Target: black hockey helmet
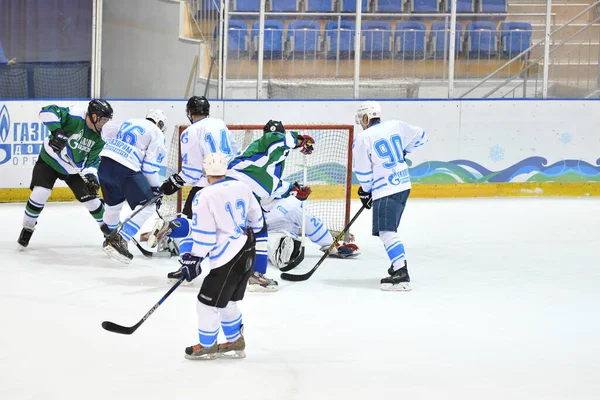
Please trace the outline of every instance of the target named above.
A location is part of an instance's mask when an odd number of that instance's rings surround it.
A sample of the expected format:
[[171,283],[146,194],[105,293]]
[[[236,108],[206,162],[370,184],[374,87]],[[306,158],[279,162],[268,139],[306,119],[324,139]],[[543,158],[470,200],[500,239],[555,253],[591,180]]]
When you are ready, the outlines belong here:
[[189,120],[190,118],[190,123],[192,120],[192,116],[197,115],[208,116],[210,112],[210,104],[207,98],[203,96],[192,96],[188,101],[186,107],[186,113]]
[[[106,100],[102,99],[94,99],[89,102],[88,107],[87,113],[93,126],[95,131],[100,134],[103,126],[107,122],[113,118],[113,110],[110,104]],[[92,118],[92,114],[96,116],[96,118]]]
[[284,135],[286,131],[281,121],[268,120],[270,121],[265,125],[263,129],[263,133],[274,132],[283,133]]

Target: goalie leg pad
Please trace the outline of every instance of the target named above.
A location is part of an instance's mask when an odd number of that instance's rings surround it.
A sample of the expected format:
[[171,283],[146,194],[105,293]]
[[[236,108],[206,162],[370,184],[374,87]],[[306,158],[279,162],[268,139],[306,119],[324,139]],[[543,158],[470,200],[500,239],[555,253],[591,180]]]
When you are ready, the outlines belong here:
[[[294,238],[288,232],[271,232],[269,236],[268,247],[268,251],[269,259],[273,265],[279,269],[286,266],[293,257],[293,254],[296,246]],[[299,240],[298,243],[300,245]]]

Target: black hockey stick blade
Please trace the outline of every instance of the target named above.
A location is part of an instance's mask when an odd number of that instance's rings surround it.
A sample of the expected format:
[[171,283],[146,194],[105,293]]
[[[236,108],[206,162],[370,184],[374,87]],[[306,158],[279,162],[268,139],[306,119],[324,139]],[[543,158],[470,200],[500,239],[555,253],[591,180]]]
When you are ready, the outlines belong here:
[[132,240],[138,249],[145,257],[152,258],[168,258],[172,257],[172,253],[168,251],[161,251],[153,252],[143,248],[139,242],[134,238],[132,238]]
[[181,284],[186,279],[182,276],[167,292],[146,314],[138,323],[130,327],[119,325],[109,321],[102,321],[102,328],[108,331],[119,334],[130,335],[136,331],[154,312]]
[[335,246],[336,242],[340,241],[365,208],[363,205],[346,226],[338,235],[314,267],[305,274],[298,275],[290,274],[285,272],[281,274],[281,279],[295,282],[308,280],[314,273],[328,256]]
[[285,272],[289,271],[294,268],[298,266],[304,259],[305,253],[305,249],[306,248],[302,247],[300,252],[296,258],[291,261],[285,266],[281,268],[280,267],[280,271]]

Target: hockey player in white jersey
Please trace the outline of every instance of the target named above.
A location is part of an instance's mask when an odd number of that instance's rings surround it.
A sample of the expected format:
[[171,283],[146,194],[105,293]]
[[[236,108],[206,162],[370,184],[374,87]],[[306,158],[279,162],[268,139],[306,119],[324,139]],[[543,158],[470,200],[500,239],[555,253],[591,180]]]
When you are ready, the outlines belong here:
[[144,119],[131,119],[122,123],[112,122],[106,124],[103,129],[103,136],[106,144],[100,155],[99,179],[105,203],[104,225],[102,229],[107,237],[103,245],[105,252],[111,257],[128,264],[133,257],[128,250],[128,243],[141,227],[152,215],[160,204],[149,205],[124,224],[118,233],[109,235],[119,224],[121,211],[125,200],[134,212],[141,208],[154,197],[159,194],[160,179],[159,172],[166,154],[166,143],[164,135],[166,128],[166,116],[162,110],[150,110]]
[[381,290],[402,291],[410,290],[410,279],[407,268],[405,249],[397,230],[410,193],[411,185],[409,171],[404,159],[405,155],[425,144],[428,139],[423,129],[397,120],[381,121],[381,108],[378,102],[366,101],[358,109],[355,116],[355,124],[360,124],[363,130],[355,139],[353,145],[353,170],[360,183],[358,194],[364,206],[368,209],[373,208],[373,221],[372,234],[379,237],[382,241],[392,265],[388,270],[389,276],[381,279]]
[[183,254],[190,251],[193,243],[190,234],[189,220],[192,216],[191,207],[195,195],[204,187],[208,186],[208,182],[202,171],[204,158],[210,153],[224,153],[229,161],[239,152],[239,147],[222,119],[210,117],[210,102],[203,96],[192,96],[186,104],[186,113],[191,125],[180,134],[180,146],[182,161],[182,168],[180,172],[172,175],[163,183],[162,188],[167,196],[173,194],[186,185],[193,185],[188,195],[182,211],[182,217],[170,221],[158,220],[148,236],[148,245],[152,248],[157,246],[160,240],[164,240],[168,237],[179,239],[179,253]]
[[[271,263],[279,269],[293,264],[297,265],[302,261],[301,242],[298,235],[302,227],[302,223],[304,202],[293,196],[282,199],[269,200],[261,202],[265,215],[269,235],[268,248],[268,256]],[[306,235],[312,242],[320,246],[320,251],[326,251],[335,239],[322,221],[305,209],[304,216]],[[358,247],[353,243],[338,243],[330,253],[331,257],[348,258],[358,255]]]
[[[214,359],[218,357],[239,358],[245,357],[245,343],[242,330],[242,315],[237,303],[243,299],[255,257],[255,243],[254,232],[260,231],[263,226],[262,210],[250,188],[242,182],[225,179],[228,161],[224,153],[209,153],[203,160],[204,172],[210,186],[206,187],[194,197],[192,204],[192,230],[193,246],[190,252],[183,255],[181,273],[189,283],[201,274],[201,261],[208,256],[210,260],[210,272],[204,279],[196,301],[199,344],[185,348],[185,359]],[[217,341],[217,337],[221,328],[227,342],[219,345]]]

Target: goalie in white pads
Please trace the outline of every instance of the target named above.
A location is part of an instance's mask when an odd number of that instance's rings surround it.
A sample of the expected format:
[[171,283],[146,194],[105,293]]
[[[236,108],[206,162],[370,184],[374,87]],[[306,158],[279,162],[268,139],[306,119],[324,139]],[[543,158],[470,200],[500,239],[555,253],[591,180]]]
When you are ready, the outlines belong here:
[[[303,253],[301,249],[302,243],[298,236],[301,230],[304,202],[293,196],[285,198],[262,202],[269,234],[268,249],[268,256],[271,263],[278,268],[289,266],[296,266],[302,261]],[[304,216],[305,220],[306,236],[314,243],[320,246],[320,250],[325,252],[333,242],[334,238],[321,220],[306,210]],[[357,245],[350,243],[337,244],[330,253],[331,257],[346,258],[353,257],[359,254]]]
[[[134,256],[128,250],[128,242],[136,235],[140,228],[161,204],[145,205],[154,197],[160,193],[159,189],[160,181],[158,174],[166,155],[166,142],[163,134],[166,128],[166,116],[162,110],[150,110],[144,119],[131,119],[122,123],[110,122],[103,127],[103,135],[106,145],[100,154],[101,160],[98,173],[105,204],[104,223],[102,229],[106,237],[103,247],[108,256],[128,264]],[[142,208],[140,212],[122,226],[118,233],[110,234],[120,223],[120,212],[126,200],[133,212]]]
[[[242,315],[237,304],[243,298],[255,259],[255,243],[254,232],[260,231],[263,226],[262,210],[251,189],[243,183],[235,180],[225,180],[227,169],[227,157],[221,153],[210,153],[204,159],[204,172],[210,185],[194,196],[192,207],[192,230],[193,246],[190,253],[184,254],[182,258],[182,274],[189,283],[201,274],[201,261],[208,256],[210,260],[210,273],[205,277],[196,302],[198,325],[199,344],[185,348],[185,357],[189,359],[213,359],[220,357],[241,358],[245,357],[245,343],[242,330]],[[222,329],[227,342],[219,345],[217,341],[218,332]]]
[[361,184],[358,194],[366,209],[373,207],[373,219],[372,234],[379,237],[383,243],[392,265],[388,270],[389,275],[381,280],[380,285],[381,290],[402,291],[410,290],[410,278],[408,273],[404,247],[397,230],[410,193],[411,185],[408,167],[405,162],[404,156],[426,143],[428,139],[423,129],[397,120],[381,121],[381,107],[376,101],[366,101],[359,107],[355,116],[355,124],[360,124],[363,130],[355,139],[353,145],[353,170]]

